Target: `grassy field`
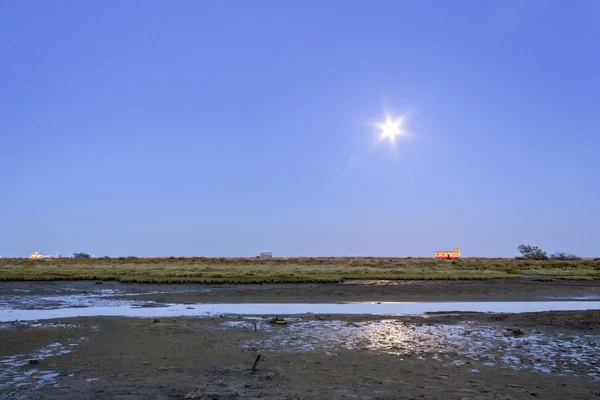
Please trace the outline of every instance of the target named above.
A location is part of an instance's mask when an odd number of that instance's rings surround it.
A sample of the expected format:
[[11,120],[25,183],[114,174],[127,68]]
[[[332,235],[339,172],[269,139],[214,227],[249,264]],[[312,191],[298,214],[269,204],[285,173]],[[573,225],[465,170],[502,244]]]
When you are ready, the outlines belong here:
[[339,282],[349,279],[390,279],[397,280],[438,279],[443,280],[512,278],[522,276],[530,276],[540,280],[572,279],[579,280],[591,280],[600,279],[600,259],[593,259],[570,261],[541,261],[493,258],[465,258],[458,260],[438,260],[431,258],[380,258],[372,257],[274,258],[270,260],[261,260],[257,258],[174,258],[128,258],[66,259],[35,260],[25,259],[0,259],[0,280],[114,280],[124,282],[153,283],[286,283]]

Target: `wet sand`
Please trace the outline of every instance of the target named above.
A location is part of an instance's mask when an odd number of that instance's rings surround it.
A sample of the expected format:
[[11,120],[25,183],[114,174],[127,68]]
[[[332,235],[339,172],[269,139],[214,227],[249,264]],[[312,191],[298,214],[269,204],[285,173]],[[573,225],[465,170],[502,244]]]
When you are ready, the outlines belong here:
[[[0,399],[182,399],[196,389],[197,399],[496,399],[527,399],[535,397],[547,399],[587,399],[600,397],[600,310],[511,314],[463,313],[384,317],[361,315],[305,315],[283,316],[288,324],[276,325],[269,323],[271,315],[262,317],[144,318],[106,317],[65,318],[34,323],[12,322],[0,324]],[[99,285],[91,282],[4,283],[0,285],[0,299],[21,297],[71,294],[84,296],[101,293],[108,297],[131,298],[168,302],[278,302],[413,301],[537,300],[597,296],[600,285],[594,282],[479,281],[475,282],[394,282],[382,284],[212,286],[184,285],[126,286],[110,283]],[[251,365],[259,353],[261,357],[256,373],[252,373]]]
[[452,281],[353,281],[337,284],[259,284],[217,285],[177,284],[123,284],[116,282],[105,282],[98,284],[92,281],[68,282],[0,282],[0,298],[8,296],[54,296],[63,294],[68,295],[101,295],[116,299],[131,299],[134,295],[136,300],[169,303],[322,303],[377,301],[388,302],[494,301],[541,301],[561,299],[575,299],[579,298],[600,299],[600,281],[572,281],[542,282],[531,279],[511,279],[509,280]]
[[555,298],[582,297],[587,296],[600,298],[600,281],[584,282],[541,282],[533,280],[491,280],[487,281],[382,281],[362,282],[339,284],[275,285],[257,285],[227,286],[204,292],[166,293],[137,297],[143,299],[173,303],[223,302],[282,303],[291,303],[308,302],[315,303],[338,302],[360,302],[371,301],[394,302],[475,301],[526,301],[547,300]]
[[[71,352],[40,359],[39,364],[17,366],[9,378],[2,376],[0,398],[35,399],[181,399],[198,387],[201,399],[330,399],[347,398],[376,399],[429,398],[436,399],[529,398],[536,396],[546,399],[590,399],[600,394],[597,362],[600,350],[591,335],[600,332],[600,311],[489,316],[478,314],[386,318],[311,316],[290,319],[287,325],[271,325],[265,319],[211,318],[172,318],[157,320],[136,318],[78,318],[52,321],[53,324],[70,324],[70,327],[12,325],[1,330],[0,358],[20,353],[22,360],[41,355],[40,349]],[[470,335],[462,339],[474,343],[472,351],[449,345],[452,335],[461,336]],[[532,342],[554,342],[555,352],[536,352]],[[536,356],[542,368],[555,365],[549,372],[534,369],[527,360]],[[251,366],[257,354],[262,354],[256,373],[252,373]],[[393,340],[411,332],[413,338]],[[489,340],[494,340],[494,346],[486,347]],[[448,331],[450,336],[436,336]],[[573,358],[566,355],[579,351]],[[319,325],[325,333],[320,337]],[[306,330],[302,324],[311,324]],[[484,331],[488,336],[478,337]]]

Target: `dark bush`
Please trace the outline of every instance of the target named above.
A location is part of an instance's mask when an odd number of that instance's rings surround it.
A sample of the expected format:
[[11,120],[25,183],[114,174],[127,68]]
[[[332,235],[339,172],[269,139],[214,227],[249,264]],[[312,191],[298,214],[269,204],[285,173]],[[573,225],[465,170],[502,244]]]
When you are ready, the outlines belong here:
[[79,252],[81,253],[74,253],[73,256],[74,258],[79,259],[84,259],[82,258],[89,259],[90,257],[90,255],[85,253]]
[[572,254],[560,253],[554,253],[550,255],[549,258],[555,260],[581,260],[581,257]]
[[547,253],[536,246],[524,245],[518,245],[518,249],[521,254],[522,259],[543,260],[547,260],[548,258]]

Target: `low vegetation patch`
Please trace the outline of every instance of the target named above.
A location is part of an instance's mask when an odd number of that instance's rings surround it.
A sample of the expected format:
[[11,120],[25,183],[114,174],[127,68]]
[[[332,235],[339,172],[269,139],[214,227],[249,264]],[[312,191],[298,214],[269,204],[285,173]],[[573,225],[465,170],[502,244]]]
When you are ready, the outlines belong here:
[[429,258],[328,257],[278,258],[263,260],[256,258],[217,258],[197,257],[139,258],[135,257],[121,258],[80,258],[30,259],[0,259],[0,280],[93,280],[99,283],[111,280],[142,283],[298,283],[329,283],[355,279],[366,280],[455,280],[511,278],[525,276],[546,280],[563,279],[586,280],[600,279],[600,259],[588,260],[574,259],[542,259],[463,258],[456,260],[440,260]]

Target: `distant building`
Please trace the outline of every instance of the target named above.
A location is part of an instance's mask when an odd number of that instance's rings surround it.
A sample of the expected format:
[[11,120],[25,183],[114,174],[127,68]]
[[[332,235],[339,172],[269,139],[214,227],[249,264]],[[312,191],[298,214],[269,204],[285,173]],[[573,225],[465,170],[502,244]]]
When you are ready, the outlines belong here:
[[264,260],[265,259],[271,259],[272,257],[272,253],[270,252],[263,252],[261,253],[260,254],[260,258]]
[[50,259],[54,257],[47,255],[43,255],[37,252],[35,252],[28,257],[31,259]]
[[453,251],[439,251],[435,253],[435,258],[460,258],[460,248],[454,248]]

